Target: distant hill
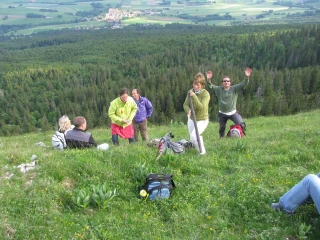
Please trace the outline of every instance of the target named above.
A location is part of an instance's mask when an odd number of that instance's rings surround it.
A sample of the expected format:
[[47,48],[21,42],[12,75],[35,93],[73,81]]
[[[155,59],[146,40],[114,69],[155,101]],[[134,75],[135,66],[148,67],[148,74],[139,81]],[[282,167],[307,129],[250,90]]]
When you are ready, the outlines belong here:
[[[137,88],[153,103],[154,113],[149,122],[150,124],[161,125],[184,122],[186,117],[182,107],[188,91],[192,86],[192,80],[196,73],[210,70],[214,73],[213,84],[219,85],[224,75],[231,76],[234,84],[239,83],[244,79],[244,70],[247,66],[253,69],[250,82],[243,96],[239,96],[237,109],[244,118],[273,115],[281,116],[319,108],[320,70],[320,53],[319,48],[320,30],[317,24],[300,24],[245,26],[240,27],[234,26],[222,27],[218,26],[177,24],[157,25],[146,26],[137,24],[121,29],[106,29],[90,31],[84,30],[59,30],[40,33],[30,36],[2,39],[0,43],[0,114],[0,135],[8,135],[53,129],[60,116],[66,114],[71,118],[81,115],[88,119],[88,128],[107,127],[111,124],[107,114],[110,102],[117,97],[120,89],[126,87],[130,89]],[[211,96],[209,114],[212,121],[217,121],[218,106],[215,94],[211,90]]]

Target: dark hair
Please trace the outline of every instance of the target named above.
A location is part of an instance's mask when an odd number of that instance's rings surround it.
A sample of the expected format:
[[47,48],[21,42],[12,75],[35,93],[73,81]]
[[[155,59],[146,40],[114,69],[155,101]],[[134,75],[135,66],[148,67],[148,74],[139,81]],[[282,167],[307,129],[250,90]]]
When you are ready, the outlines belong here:
[[83,124],[86,122],[85,118],[81,116],[77,116],[73,121],[73,125],[74,124],[76,128],[78,128]]
[[129,92],[127,88],[122,88],[119,92],[119,96],[122,96],[124,94],[128,94]]
[[222,80],[222,83],[224,78],[229,78],[230,82],[231,83],[232,83],[232,79],[228,76],[224,76]]
[[138,89],[134,89],[131,91],[136,90],[136,91],[140,96],[140,90]]

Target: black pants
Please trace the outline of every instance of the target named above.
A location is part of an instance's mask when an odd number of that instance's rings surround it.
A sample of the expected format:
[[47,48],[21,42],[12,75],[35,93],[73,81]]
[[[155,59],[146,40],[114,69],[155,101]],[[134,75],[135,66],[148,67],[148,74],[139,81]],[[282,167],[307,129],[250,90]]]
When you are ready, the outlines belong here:
[[[112,141],[114,145],[119,145],[118,135],[117,134],[113,134],[115,135],[112,135]],[[131,143],[135,142],[135,138],[133,137],[128,139],[129,141],[129,143]]]
[[225,136],[225,132],[226,124],[228,119],[232,120],[234,124],[239,124],[242,128],[243,132],[245,129],[245,123],[244,123],[242,118],[238,112],[232,115],[226,115],[220,112],[218,114],[218,119],[220,127],[219,128],[219,132],[220,138],[224,137]]

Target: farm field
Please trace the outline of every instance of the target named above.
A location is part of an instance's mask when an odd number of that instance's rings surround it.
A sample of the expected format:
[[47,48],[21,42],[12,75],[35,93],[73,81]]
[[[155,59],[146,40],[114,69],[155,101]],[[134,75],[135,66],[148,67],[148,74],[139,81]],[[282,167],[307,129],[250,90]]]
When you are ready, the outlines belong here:
[[[50,0],[43,2],[22,0],[18,2],[5,0],[0,2],[0,27],[11,25],[17,26],[12,30],[7,29],[1,33],[8,35],[12,34],[16,35],[47,30],[48,29],[70,28],[82,26],[86,28],[94,27],[98,26],[103,27],[110,27],[115,24],[123,26],[131,24],[157,24],[180,23],[194,24],[223,25],[246,24],[287,23],[299,21],[318,22],[320,18],[316,15],[307,18],[303,17],[298,19],[291,19],[284,18],[289,15],[301,14],[310,9],[303,5],[299,4],[301,1],[292,1],[293,7],[277,5],[272,1],[206,1],[186,2],[175,0],[170,1],[170,5],[166,2],[152,1],[122,1],[118,0],[93,2],[95,1],[79,2],[81,1],[67,2],[64,0]],[[120,20],[109,21],[103,20],[111,7],[121,10],[123,17],[120,16]],[[307,3],[315,10],[320,8],[320,2]],[[134,16],[127,17],[126,14],[133,11],[140,11],[141,13]],[[212,14],[220,17],[222,19],[205,19]],[[44,17],[30,17],[30,14],[37,15],[41,15]],[[78,22],[82,22],[82,24],[73,24]],[[25,29],[33,29],[28,31]]]

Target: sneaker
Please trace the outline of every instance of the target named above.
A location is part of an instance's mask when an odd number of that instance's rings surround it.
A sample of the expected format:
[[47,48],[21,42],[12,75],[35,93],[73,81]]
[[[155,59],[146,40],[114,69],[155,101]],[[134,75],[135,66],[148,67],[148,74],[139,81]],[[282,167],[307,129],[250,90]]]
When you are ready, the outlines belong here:
[[277,203],[272,203],[270,207],[275,211],[282,211],[282,208],[279,202]]
[[292,215],[292,213],[287,211],[288,210],[283,209],[283,208],[279,202],[277,203],[272,203],[270,207],[275,211],[277,212],[280,211],[286,214],[291,215]]

